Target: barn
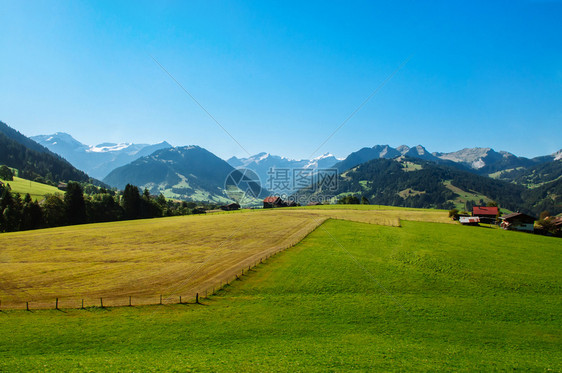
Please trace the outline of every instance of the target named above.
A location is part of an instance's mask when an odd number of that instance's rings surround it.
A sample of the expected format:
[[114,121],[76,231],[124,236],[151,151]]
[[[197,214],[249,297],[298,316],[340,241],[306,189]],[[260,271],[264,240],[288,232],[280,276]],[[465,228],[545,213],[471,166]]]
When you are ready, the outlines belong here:
[[480,218],[480,222],[485,223],[489,223],[491,224],[495,222],[499,211],[498,207],[490,206],[474,206],[472,212],[472,216],[474,217],[478,217]]
[[534,222],[536,218],[526,214],[516,212],[500,217],[502,221],[500,225],[503,229],[510,230],[514,230],[530,232],[534,232]]
[[221,210],[226,211],[231,211],[238,210],[240,209],[240,205],[237,203],[230,203],[232,204],[225,205],[220,207]]

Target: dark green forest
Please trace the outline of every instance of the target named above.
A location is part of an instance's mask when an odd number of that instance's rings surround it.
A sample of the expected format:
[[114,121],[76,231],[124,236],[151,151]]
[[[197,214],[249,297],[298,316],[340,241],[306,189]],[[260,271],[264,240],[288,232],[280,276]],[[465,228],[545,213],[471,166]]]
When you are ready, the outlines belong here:
[[4,123],[0,121],[0,164],[15,168],[19,170],[19,176],[23,178],[36,181],[55,185],[59,182],[67,182],[72,180],[82,182],[86,182],[90,180],[88,175],[72,166],[69,162],[11,128]]

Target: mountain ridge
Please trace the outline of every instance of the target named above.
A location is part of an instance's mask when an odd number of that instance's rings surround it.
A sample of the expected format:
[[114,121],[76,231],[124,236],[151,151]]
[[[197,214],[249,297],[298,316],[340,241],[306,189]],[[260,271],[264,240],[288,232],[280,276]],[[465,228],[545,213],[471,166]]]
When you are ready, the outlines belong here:
[[0,121],[0,164],[15,168],[20,171],[20,176],[32,180],[37,180],[43,182],[57,183],[61,181],[78,181],[87,182],[87,181],[98,182],[95,180],[91,180],[90,176],[75,167],[70,163],[59,155],[52,152],[45,147],[25,136],[5,123]]
[[69,134],[62,132],[56,132],[55,134],[47,135],[38,135],[30,138],[34,140],[51,151],[63,157],[76,167],[85,171],[93,177],[102,179],[114,169],[127,164],[139,158],[150,154],[157,150],[171,147],[171,145],[165,141],[156,144],[112,143],[103,143],[96,145],[86,145],[75,139]]
[[132,184],[149,190],[151,194],[162,194],[169,198],[196,201],[205,201],[219,203],[230,203],[234,199],[226,193],[225,184],[229,175],[238,172],[225,161],[202,147],[195,145],[167,148],[158,150],[147,156],[142,157],[128,164],[115,169],[104,178],[104,182],[116,188],[123,189],[126,184]]

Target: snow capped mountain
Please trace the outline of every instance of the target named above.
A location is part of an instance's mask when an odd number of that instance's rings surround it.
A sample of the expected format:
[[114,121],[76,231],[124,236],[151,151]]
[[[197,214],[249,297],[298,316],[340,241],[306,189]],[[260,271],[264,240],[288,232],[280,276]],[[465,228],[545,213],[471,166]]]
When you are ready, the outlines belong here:
[[98,153],[103,152],[117,152],[131,147],[132,146],[136,148],[146,146],[142,144],[141,145],[133,146],[133,144],[129,143],[123,143],[119,144],[111,143],[103,143],[98,145],[89,147],[88,152],[94,152]]
[[101,180],[110,172],[114,169],[131,162],[139,158],[150,154],[157,150],[172,147],[165,141],[154,145],[125,143],[118,144],[114,143],[104,143],[93,146],[86,145],[78,141],[68,134],[60,132],[50,135],[40,135],[32,137],[32,139],[50,150],[66,159],[77,168],[84,171],[93,177]]
[[234,168],[246,168],[256,172],[260,179],[263,186],[273,192],[282,194],[284,193],[288,194],[292,193],[293,189],[281,190],[281,188],[276,188],[275,185],[279,185],[279,179],[275,177],[281,173],[287,176],[287,181],[282,183],[282,186],[293,185],[293,180],[294,173],[300,170],[310,170],[315,173],[318,169],[323,169],[330,168],[340,160],[330,153],[326,153],[310,160],[305,159],[297,160],[262,152],[247,158],[242,158],[232,157],[226,161]]

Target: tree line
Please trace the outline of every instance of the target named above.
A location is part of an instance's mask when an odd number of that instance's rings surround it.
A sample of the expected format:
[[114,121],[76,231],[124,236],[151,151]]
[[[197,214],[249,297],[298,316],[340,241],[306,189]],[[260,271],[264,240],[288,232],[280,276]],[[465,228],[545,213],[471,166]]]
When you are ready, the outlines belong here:
[[[18,193],[12,193],[9,183],[0,183],[0,232],[8,232],[69,225],[124,220],[193,214],[202,212],[206,209],[198,207],[194,202],[178,202],[167,200],[162,194],[153,197],[146,188],[141,194],[137,187],[128,184],[123,192],[119,193],[89,184],[85,185],[77,182],[69,182],[65,194],[49,194],[40,202],[34,201],[28,193],[23,197]],[[85,187],[92,194],[84,194]]]

